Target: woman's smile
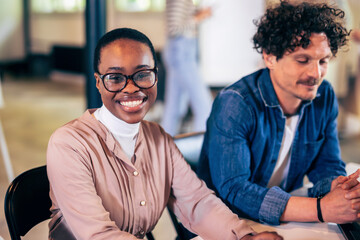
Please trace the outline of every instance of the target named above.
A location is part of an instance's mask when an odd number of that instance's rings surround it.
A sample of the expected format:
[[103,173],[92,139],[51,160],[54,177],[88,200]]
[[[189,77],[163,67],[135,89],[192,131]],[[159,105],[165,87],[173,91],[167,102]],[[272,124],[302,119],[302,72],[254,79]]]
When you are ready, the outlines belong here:
[[115,101],[120,104],[123,110],[123,111],[130,112],[134,112],[138,111],[142,108],[143,108],[146,103],[147,103],[148,97],[144,94],[142,92],[138,92],[130,95],[124,95],[119,98],[119,99]]

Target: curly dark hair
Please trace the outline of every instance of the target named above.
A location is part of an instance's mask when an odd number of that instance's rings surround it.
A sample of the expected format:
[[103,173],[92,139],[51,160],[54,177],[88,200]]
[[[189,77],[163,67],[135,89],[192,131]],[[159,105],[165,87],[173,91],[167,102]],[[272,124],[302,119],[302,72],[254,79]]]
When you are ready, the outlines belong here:
[[258,29],[253,38],[254,48],[260,53],[264,52],[268,54],[273,54],[278,59],[282,58],[285,52],[293,52],[298,47],[306,48],[310,43],[310,37],[312,33],[325,33],[329,41],[331,52],[335,56],[339,48],[346,45],[350,33],[344,25],[344,19],[345,13],[340,9],[334,8],[325,4],[313,4],[304,2],[297,5],[293,5],[284,0],[277,7],[267,9],[265,14],[259,20],[254,22]]

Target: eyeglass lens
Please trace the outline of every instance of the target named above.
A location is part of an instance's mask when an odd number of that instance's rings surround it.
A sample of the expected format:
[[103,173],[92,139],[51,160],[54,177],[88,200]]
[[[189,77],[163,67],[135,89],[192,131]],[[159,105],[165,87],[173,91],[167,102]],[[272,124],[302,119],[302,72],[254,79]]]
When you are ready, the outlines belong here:
[[[153,86],[155,82],[156,78],[155,74],[153,71],[149,70],[143,70],[145,71],[140,71],[131,76],[128,77],[133,80],[138,87],[143,88],[149,88]],[[126,84],[127,80],[126,76],[120,73],[112,73],[104,75],[104,82],[107,89],[111,91],[118,91],[124,88]]]

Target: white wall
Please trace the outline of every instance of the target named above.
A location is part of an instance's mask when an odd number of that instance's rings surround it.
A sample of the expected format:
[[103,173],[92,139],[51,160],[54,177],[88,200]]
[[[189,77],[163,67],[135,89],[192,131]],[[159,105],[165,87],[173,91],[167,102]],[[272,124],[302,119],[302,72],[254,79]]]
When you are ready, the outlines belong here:
[[213,16],[204,22],[201,28],[200,35],[200,59],[202,75],[207,83],[212,86],[224,86],[234,82],[246,75],[256,70],[263,65],[261,55],[254,50],[251,38],[257,30],[252,20],[259,18],[264,12],[264,0],[253,0],[249,1],[231,0],[206,0],[204,5],[208,4],[213,6]]
[[14,0],[8,1],[2,0],[0,3],[0,61],[14,61],[23,59],[25,55],[24,39],[24,35],[23,33],[24,29],[23,22],[23,13],[22,0]]

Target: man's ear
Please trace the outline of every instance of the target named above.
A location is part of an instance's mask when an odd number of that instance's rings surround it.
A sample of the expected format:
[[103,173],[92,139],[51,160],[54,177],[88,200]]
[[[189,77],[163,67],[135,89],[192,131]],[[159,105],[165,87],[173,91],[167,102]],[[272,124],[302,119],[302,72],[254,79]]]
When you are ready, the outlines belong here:
[[267,68],[272,69],[275,65],[277,61],[276,55],[275,57],[273,54],[268,54],[264,52],[262,53],[265,64]]

